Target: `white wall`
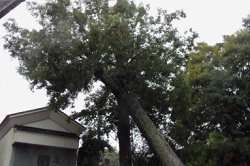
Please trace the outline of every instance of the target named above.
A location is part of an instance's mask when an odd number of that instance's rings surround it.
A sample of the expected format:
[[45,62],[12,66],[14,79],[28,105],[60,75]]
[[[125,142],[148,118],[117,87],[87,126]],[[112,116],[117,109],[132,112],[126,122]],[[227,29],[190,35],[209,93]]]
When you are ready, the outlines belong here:
[[70,149],[78,149],[79,145],[79,139],[77,138],[71,138],[53,135],[51,135],[40,133],[36,133],[18,130],[14,130],[14,128],[11,128],[0,141],[0,166],[10,166],[13,150],[13,143],[17,142],[20,143],[25,143],[35,145],[49,146],[54,147]]
[[0,166],[10,166],[10,162],[11,160],[13,148],[12,146],[14,138],[15,135],[14,130],[15,129],[11,128],[0,141]]
[[31,123],[24,125],[25,126],[40,128],[44,129],[53,130],[65,132],[70,132],[52,120],[50,119],[46,119],[44,120],[43,120]]
[[79,145],[79,139],[77,138],[71,138],[59,136],[40,133],[29,132],[25,131],[24,131],[19,130],[15,131],[15,137],[14,142],[24,143],[40,145],[57,147],[64,148],[74,149],[78,149]]

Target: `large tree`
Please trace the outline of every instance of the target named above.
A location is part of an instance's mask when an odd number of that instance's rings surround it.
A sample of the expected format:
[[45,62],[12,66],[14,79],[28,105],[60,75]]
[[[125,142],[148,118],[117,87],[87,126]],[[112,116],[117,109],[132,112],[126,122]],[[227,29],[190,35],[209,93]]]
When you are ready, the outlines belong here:
[[[57,0],[49,1],[44,6],[33,3],[29,5],[29,8],[38,21],[41,26],[41,30],[34,30],[30,31],[19,27],[13,20],[4,24],[9,33],[5,37],[6,41],[5,48],[9,49],[11,56],[16,58],[20,61],[19,73],[25,76],[31,84],[33,88],[45,88],[50,99],[50,106],[56,109],[63,109],[74,102],[78,94],[82,92],[86,93],[90,92],[95,82],[101,82],[101,94],[114,98],[118,107],[118,119],[120,123],[120,129],[128,127],[128,115],[130,115],[153,151],[163,166],[168,165],[182,165],[182,163],[159,132],[143,108],[143,105],[147,106],[151,99],[156,103],[161,96],[169,92],[171,82],[178,72],[182,70],[185,62],[186,51],[192,47],[195,35],[185,38],[178,36],[178,32],[172,25],[172,21],[186,16],[183,12],[179,11],[172,13],[159,9],[158,14],[154,17],[148,14],[149,8],[142,5],[137,6],[134,2],[129,2],[126,0],[117,0],[113,7],[108,0],[87,0],[72,2],[69,0]],[[153,105],[151,110],[156,112],[160,118],[162,111]],[[147,96],[144,94],[150,94],[155,96]],[[118,128],[118,138],[119,136],[119,126]],[[127,144],[126,139],[124,143]]]
[[170,119],[174,122],[172,127],[170,135],[182,149],[180,155],[186,165],[206,165],[210,166],[223,165],[227,166],[246,165],[250,165],[250,148],[249,143],[250,139],[250,97],[250,42],[249,17],[244,20],[244,28],[232,35],[224,36],[224,42],[211,46],[205,43],[199,43],[194,52],[190,55],[187,69],[183,75],[178,81],[179,85],[172,93],[172,97],[178,97],[185,107],[180,108],[178,103],[173,103],[173,112]]

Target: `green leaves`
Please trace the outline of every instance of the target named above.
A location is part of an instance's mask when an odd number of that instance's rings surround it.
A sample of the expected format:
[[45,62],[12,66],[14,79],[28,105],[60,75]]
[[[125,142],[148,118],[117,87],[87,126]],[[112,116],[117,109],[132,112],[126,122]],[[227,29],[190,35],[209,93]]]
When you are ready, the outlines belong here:
[[65,108],[73,103],[79,93],[84,92],[88,96],[86,106],[91,112],[86,120],[91,123],[98,117],[97,110],[103,110],[102,115],[108,125],[102,129],[106,132],[110,132],[111,128],[115,129],[115,124],[117,120],[115,109],[117,105],[115,98],[111,94],[109,87],[102,88],[100,91],[95,91],[93,95],[90,92],[94,84],[101,80],[94,73],[100,70],[106,73],[124,94],[137,94],[137,95],[150,116],[159,127],[166,129],[170,110],[169,92],[174,88],[173,82],[180,72],[184,70],[187,59],[187,53],[192,46],[195,35],[184,37],[179,36],[177,29],[172,26],[172,22],[186,16],[181,10],[173,13],[169,13],[165,10],[159,10],[157,16],[149,16],[149,6],[137,5],[133,2],[125,0],[119,0],[112,6],[109,0],[86,0],[73,2],[69,0],[51,0],[42,5],[30,2],[29,9],[36,18],[41,26],[41,29],[31,31],[20,27],[14,23],[6,23],[5,26],[9,33],[5,37],[6,42],[5,46],[10,52],[12,56],[19,59],[20,63],[19,72],[29,80],[33,88],[45,88],[50,99],[50,105],[57,109]]
[[[249,141],[249,130],[245,128],[249,125],[249,81],[249,66],[248,64],[250,59],[249,54],[249,30],[240,30],[235,34],[230,36],[226,36],[224,43],[217,44],[212,47],[204,43],[200,43],[196,46],[195,51],[190,54],[187,69],[182,76],[182,84],[187,86],[175,86],[181,89],[174,89],[173,96],[177,97],[185,105],[182,109],[173,102],[173,111],[171,115],[171,119],[173,123],[171,127],[171,136],[177,141],[177,145],[181,145],[183,148],[180,152],[187,165],[247,165],[250,152],[250,148],[245,141]],[[186,139],[179,139],[184,137]]]

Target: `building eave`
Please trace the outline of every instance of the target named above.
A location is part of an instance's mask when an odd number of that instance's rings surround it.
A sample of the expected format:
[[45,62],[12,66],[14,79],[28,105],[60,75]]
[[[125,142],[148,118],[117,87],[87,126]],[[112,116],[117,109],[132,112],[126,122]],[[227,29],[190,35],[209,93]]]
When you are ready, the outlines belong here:
[[25,126],[25,125],[39,121],[45,120],[46,119],[50,119],[65,129],[70,133],[73,133],[78,135],[79,136],[86,128],[77,122],[73,120],[67,115],[61,111],[55,111],[49,107],[43,107],[41,108],[35,109],[16,113],[7,115],[4,119],[0,125],[0,139],[13,127],[17,125]]
[[17,125],[13,127],[15,128],[14,129],[18,131],[23,131],[36,133],[45,134],[59,136],[72,138],[76,138],[79,139],[79,136],[78,135],[74,133],[70,133],[58,131],[45,129],[38,128],[25,126]]
[[21,3],[25,1],[26,0],[0,0],[0,19],[3,17],[16,7]]

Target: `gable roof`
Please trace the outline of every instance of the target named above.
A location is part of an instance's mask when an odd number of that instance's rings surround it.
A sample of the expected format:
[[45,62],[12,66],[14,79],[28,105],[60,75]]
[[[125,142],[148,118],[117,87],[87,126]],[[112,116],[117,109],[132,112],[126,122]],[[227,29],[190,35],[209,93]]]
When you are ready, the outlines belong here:
[[24,0],[0,0],[0,19],[6,15],[8,13],[22,2],[26,1]]
[[78,135],[79,136],[85,128],[82,125],[75,121],[70,119],[70,117],[61,111],[55,111],[51,109],[48,107],[42,107],[44,108],[40,108],[26,111],[7,115],[0,125],[0,139],[13,127],[17,125],[24,125],[47,119],[51,119],[52,120],[64,128],[70,133],[73,133]]

